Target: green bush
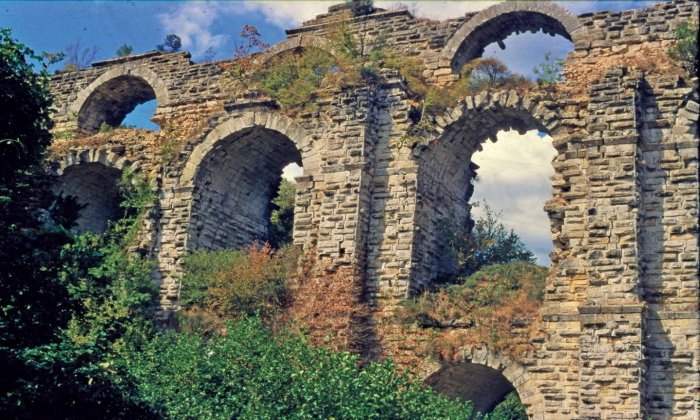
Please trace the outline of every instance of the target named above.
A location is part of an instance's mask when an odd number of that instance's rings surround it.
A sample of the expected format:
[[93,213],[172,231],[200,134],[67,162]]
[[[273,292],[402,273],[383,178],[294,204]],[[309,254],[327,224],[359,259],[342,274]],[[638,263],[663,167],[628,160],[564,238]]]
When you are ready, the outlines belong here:
[[261,248],[254,246],[241,250],[198,251],[185,258],[185,272],[182,279],[181,302],[186,311],[183,320],[188,327],[194,324],[208,325],[207,329],[217,330],[221,328],[226,320],[236,319],[242,316],[258,315],[267,320],[279,312],[287,302],[287,275],[292,271],[298,255],[294,247],[286,247],[274,252],[268,244]]
[[271,222],[269,237],[269,242],[274,248],[278,248],[292,242],[294,215],[294,208],[296,187],[295,184],[285,179],[282,179],[277,196],[271,201],[275,208],[271,214],[270,222]]
[[672,48],[670,52],[671,57],[681,63],[686,71],[692,76],[697,75],[698,69],[698,24],[688,21],[682,21],[674,31],[676,38],[676,43]]
[[436,419],[440,418],[471,419],[472,409],[470,404],[450,401],[400,375],[390,362],[370,364],[358,370],[358,357],[345,352],[336,353],[323,349],[313,348],[300,336],[282,333],[274,336],[256,319],[246,319],[228,326],[225,335],[213,335],[208,339],[196,334],[173,333],[159,335],[139,353],[126,358],[126,365],[136,384],[141,402],[154,409],[161,417],[222,419],[239,418],[333,418],[352,419],[415,418]]
[[484,416],[484,420],[529,420],[524,406],[520,400],[516,392],[512,392],[507,395],[505,399],[494,408],[491,412]]
[[258,85],[262,91],[269,95],[286,108],[312,109],[313,105],[312,99],[315,91],[319,89],[326,75],[340,71],[338,65],[332,56],[318,49],[309,49],[299,52],[294,52],[274,58],[256,73],[253,79],[254,83]]
[[519,237],[513,230],[509,229],[498,220],[500,215],[493,211],[489,205],[484,202],[485,215],[477,219],[471,224],[460,226],[448,221],[442,221],[440,227],[441,232],[445,235],[456,264],[456,276],[452,278],[443,280],[450,282],[465,278],[486,266],[496,264],[504,264],[519,261],[534,263],[535,259],[534,254],[527,249]]
[[563,75],[564,59],[552,58],[551,52],[545,52],[544,61],[537,66],[533,68],[533,72],[537,75],[537,82],[541,85],[548,86],[563,81]]

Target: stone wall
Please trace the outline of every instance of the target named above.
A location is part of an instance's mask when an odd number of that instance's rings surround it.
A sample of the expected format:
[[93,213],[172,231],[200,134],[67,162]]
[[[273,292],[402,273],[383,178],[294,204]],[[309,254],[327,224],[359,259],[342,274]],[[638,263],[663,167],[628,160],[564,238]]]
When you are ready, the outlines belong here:
[[[114,179],[126,168],[148,175],[160,200],[145,223],[141,245],[157,260],[163,311],[177,310],[182,257],[193,250],[243,247],[265,238],[271,199],[279,183],[282,168],[291,161],[303,165],[303,175],[297,178],[294,242],[313,254],[319,276],[349,267],[363,283],[376,340],[368,344],[372,358],[394,357],[430,378],[425,382],[448,395],[472,398],[478,390],[467,381],[489,383],[496,393],[515,388],[533,418],[698,418],[700,348],[698,218],[698,79],[691,80],[665,55],[674,42],[672,29],[685,19],[698,17],[697,2],[675,1],[637,10],[576,16],[551,2],[507,2],[445,22],[416,19],[408,11],[376,11],[354,17],[343,4],[287,33],[289,38],[254,59],[259,63],[290,50],[320,48],[337,55],[333,40],[338,28],[352,32],[365,47],[380,35],[395,52],[422,59],[425,80],[441,86],[456,79],[461,66],[513,32],[540,29],[571,39],[575,49],[566,59],[566,82],[552,89],[487,92],[461,99],[442,114],[431,116],[434,128],[417,142],[406,141],[416,110],[400,73],[383,68],[379,80],[344,89],[327,90],[316,99],[315,110],[289,115],[275,103],[247,93],[224,69],[225,62],[193,64],[186,53],[149,53],[104,61],[84,70],[55,74],[51,86],[55,99],[56,142],[52,158],[57,190],[76,195],[87,207],[77,230],[101,230],[114,213]],[[470,158],[502,129],[522,130],[538,129],[551,135],[556,155],[553,161],[552,197],[543,207],[550,217],[554,247],[539,327],[527,353],[496,355],[485,346],[465,345],[456,360],[427,362],[417,350],[431,338],[430,330],[395,324],[394,309],[450,269],[444,227],[468,223],[472,181],[478,169]],[[134,106],[152,98],[159,104],[153,119],[161,131],[125,130],[96,134],[102,124],[117,125]]]

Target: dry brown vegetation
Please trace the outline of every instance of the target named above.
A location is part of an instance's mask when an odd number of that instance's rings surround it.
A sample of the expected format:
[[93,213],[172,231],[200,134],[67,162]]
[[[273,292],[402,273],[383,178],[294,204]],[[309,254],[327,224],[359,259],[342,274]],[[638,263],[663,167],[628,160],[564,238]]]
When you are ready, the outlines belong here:
[[400,322],[415,323],[420,326],[432,330],[431,338],[425,341],[424,351],[442,360],[452,360],[459,349],[467,345],[484,345],[501,354],[510,355],[520,355],[531,349],[530,339],[536,331],[547,269],[530,263],[519,262],[489,266],[467,278],[463,284],[446,287],[435,292],[427,292],[417,298],[407,301],[397,315]]

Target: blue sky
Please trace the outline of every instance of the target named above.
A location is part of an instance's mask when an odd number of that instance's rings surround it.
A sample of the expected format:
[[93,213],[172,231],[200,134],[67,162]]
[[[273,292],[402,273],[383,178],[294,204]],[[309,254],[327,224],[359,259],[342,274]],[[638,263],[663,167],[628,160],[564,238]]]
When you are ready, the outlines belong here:
[[[135,1],[72,2],[62,1],[0,1],[0,27],[12,27],[14,37],[37,51],[56,52],[64,50],[67,45],[80,41],[84,47],[97,46],[96,61],[114,57],[117,49],[125,43],[134,46],[134,53],[150,52],[169,34],[174,33],[182,38],[183,48],[190,51],[194,61],[200,61],[208,47],[214,50],[216,59],[230,58],[243,25],[251,24],[257,27],[264,40],[273,45],[285,38],[284,29],[292,28],[326,10],[328,6],[341,1],[257,1],[239,2],[189,1]],[[473,201],[486,199],[496,211],[502,211],[502,220],[516,231],[536,254],[541,263],[549,263],[547,254],[551,249],[549,222],[541,206],[550,196],[551,159],[554,154],[550,138],[538,136],[535,131],[522,136],[512,132],[500,132],[496,144],[485,144],[483,152],[475,154],[474,159],[481,167]],[[562,37],[552,37],[541,33],[512,36],[505,40],[506,50],[493,45],[487,48],[484,55],[497,57],[516,73],[532,76],[532,68],[543,60],[545,52],[551,51],[554,57],[564,57],[573,47]],[[456,17],[491,6],[496,1],[403,1],[420,16],[439,20]],[[560,1],[561,5],[575,14],[606,10],[622,10],[645,7],[653,1]],[[124,123],[147,128],[158,128],[148,120],[155,107],[154,103],[146,103],[128,116]],[[377,6],[387,8],[398,5],[398,1],[376,1]]]

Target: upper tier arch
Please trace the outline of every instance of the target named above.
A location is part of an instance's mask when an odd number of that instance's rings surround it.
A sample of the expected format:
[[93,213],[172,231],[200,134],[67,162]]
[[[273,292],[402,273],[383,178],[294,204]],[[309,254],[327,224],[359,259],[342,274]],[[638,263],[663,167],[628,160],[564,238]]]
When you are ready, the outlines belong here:
[[169,102],[168,89],[155,72],[145,67],[134,64],[128,64],[113,68],[102,74],[79,93],[69,109],[72,114],[77,116],[78,131],[84,134],[96,133],[103,122],[113,126],[120,124],[124,117],[138,105],[149,100],[155,99],[159,107]]
[[451,67],[456,73],[466,63],[482,54],[486,46],[494,42],[500,42],[514,32],[536,31],[541,29],[546,33],[554,35],[560,35],[572,41],[577,49],[587,45],[587,32],[578,19],[567,10],[560,6],[551,2],[539,1],[511,1],[498,4],[481,11],[460,26],[443,48],[440,55],[439,64],[443,67]]
[[335,57],[336,53],[329,40],[325,38],[313,35],[301,35],[287,39],[276,44],[269,49],[265,51],[255,60],[256,64],[261,65],[273,58],[281,54],[301,48],[316,48],[324,51]]

